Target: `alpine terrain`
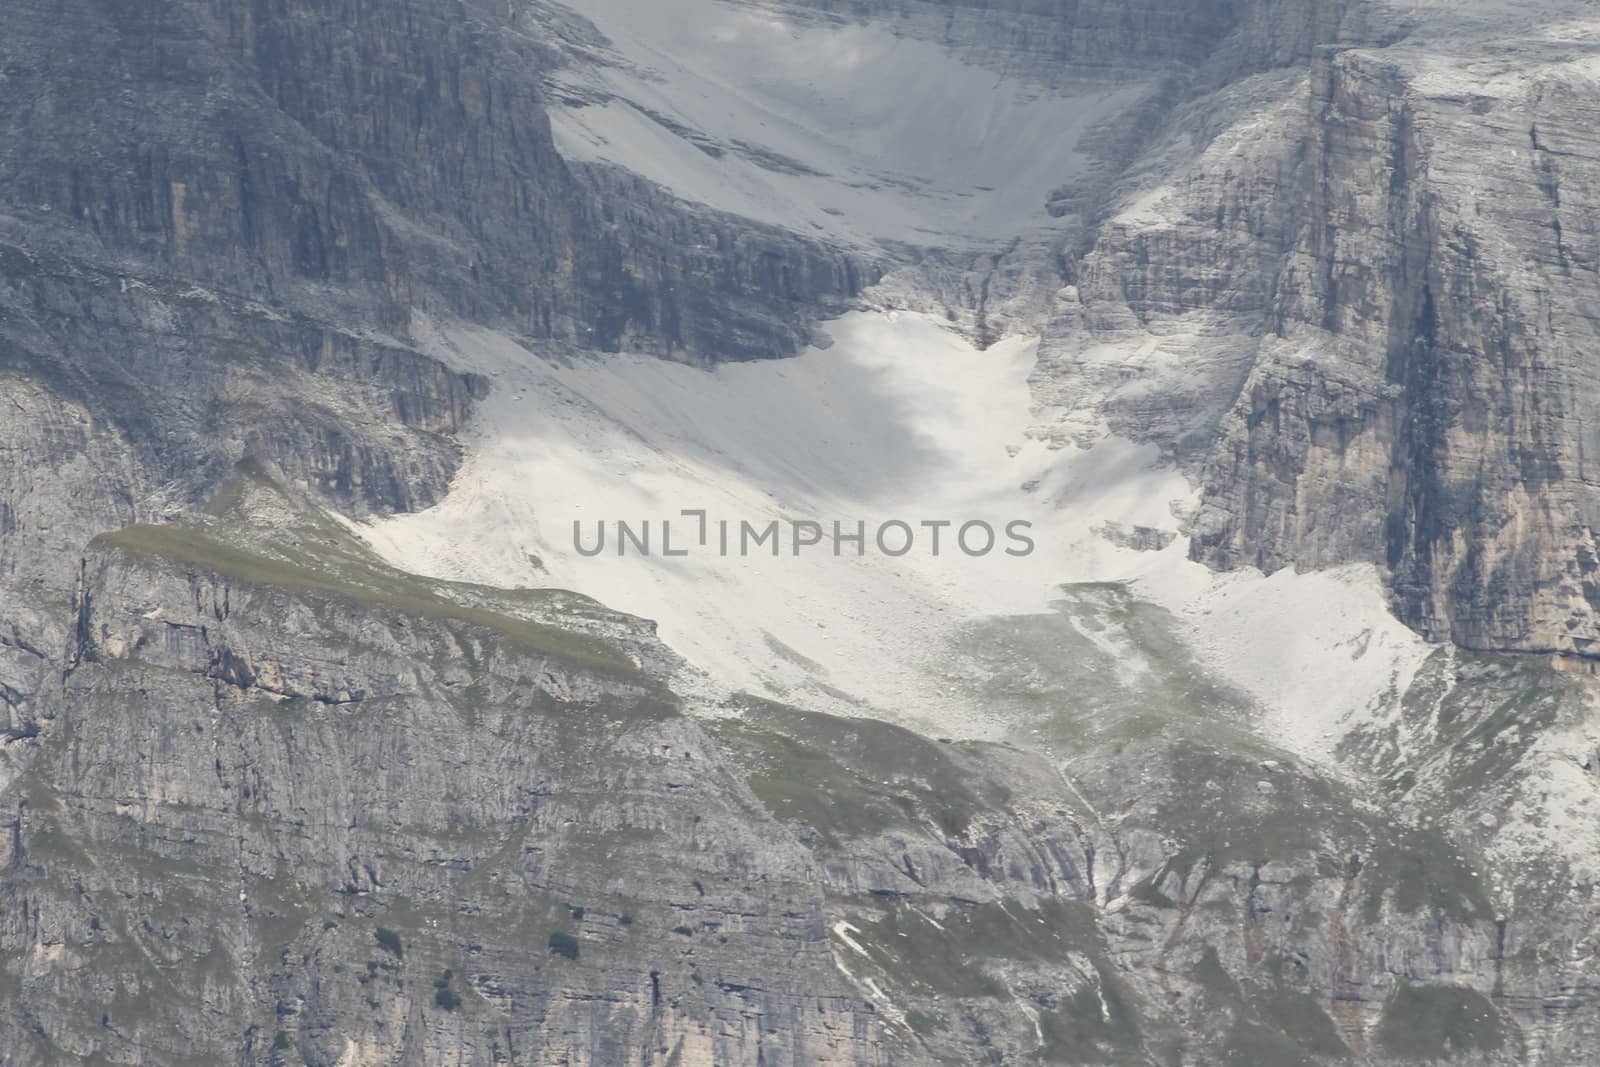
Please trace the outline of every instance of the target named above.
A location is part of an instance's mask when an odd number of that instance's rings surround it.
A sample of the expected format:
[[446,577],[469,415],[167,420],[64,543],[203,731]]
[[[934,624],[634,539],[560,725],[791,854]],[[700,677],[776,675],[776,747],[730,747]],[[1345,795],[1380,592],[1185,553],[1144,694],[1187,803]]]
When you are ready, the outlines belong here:
[[1600,1044],[1600,12],[1593,0],[6,0],[0,32],[0,1066],[687,1067],[1590,1065]]

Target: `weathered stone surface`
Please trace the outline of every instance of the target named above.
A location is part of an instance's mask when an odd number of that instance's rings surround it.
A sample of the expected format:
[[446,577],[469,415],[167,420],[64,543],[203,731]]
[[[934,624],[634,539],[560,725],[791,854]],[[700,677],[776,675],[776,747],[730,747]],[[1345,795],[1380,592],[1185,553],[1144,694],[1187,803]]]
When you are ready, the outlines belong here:
[[456,0],[448,4],[324,0],[290,3],[27,3],[14,12],[3,49],[5,109],[0,187],[12,225],[24,225],[30,248],[134,258],[197,283],[397,328],[417,305],[480,319],[500,319],[533,336],[563,338],[597,348],[643,347],[707,358],[791,353],[816,305],[849,298],[870,276],[866,268],[803,239],[688,213],[655,190],[574,174],[556,153],[541,103],[540,76],[551,60],[534,13],[488,0]]
[[0,574],[62,581],[87,537],[200,500],[245,455],[273,462],[293,481],[354,513],[423,508],[441,496],[459,460],[454,439],[486,385],[411,350],[408,334],[417,312],[503,324],[535,339],[701,360],[788,355],[809,337],[812,317],[840,305],[876,276],[871,266],[807,240],[684,206],[639,180],[598,168],[570,169],[555,152],[541,105],[540,75],[552,60],[530,12],[498,4],[128,3],[20,4],[0,50],[0,404],[21,414],[0,426],[11,458],[0,472]]
[[1579,353],[1593,343],[1594,174],[1600,155],[1585,97],[1563,78],[1576,61],[1554,42],[1532,41],[1523,58],[1542,73],[1515,90],[1477,74],[1492,52],[1469,44],[1460,55],[1351,51],[1323,57],[1312,69],[1312,113],[1324,135],[1307,160],[1305,225],[1277,280],[1275,339],[1252,370],[1212,460],[1198,553],[1223,565],[1322,565],[1345,558],[1375,558],[1392,568],[1397,612],[1423,632],[1471,647],[1590,652],[1595,646],[1593,490],[1586,463],[1596,398]]
[[[1177,655],[1124,688],[1088,683],[1116,666],[1062,619],[1001,620],[973,633],[965,677],[1011,710],[1031,746],[942,744],[878,722],[841,720],[747,700],[712,722],[684,716],[661,680],[674,664],[646,625],[567,593],[515,593],[429,582],[385,568],[329,519],[252,471],[184,526],[135,526],[92,545],[74,602],[47,614],[63,669],[36,680],[0,758],[0,1048],[11,1062],[191,1063],[956,1064],[1041,1060],[1309,1062],[1318,1055],[1388,1062],[1457,1047],[1471,1062],[1568,1061],[1589,1030],[1550,1014],[1592,995],[1570,925],[1536,903],[1496,913],[1484,882],[1437,831],[1408,828],[1369,812],[1338,783],[1247,741],[1229,724],[1245,710]],[[1168,641],[1161,615],[1099,588],[1074,610],[1098,604],[1151,653]],[[1468,1004],[1473,1030],[1413,1033],[1400,1025],[1410,996]],[[1557,712],[1561,686],[1480,671],[1479,679]],[[1069,654],[1031,677],[1015,670],[1022,631]],[[1522,955],[1537,943],[1576,961],[1567,975]],[[1046,758],[1046,747],[1076,746],[1073,779]]]
[[[244,4],[18,0],[0,49],[0,1064],[773,1064],[1586,1062],[1597,1038],[1591,814],[1561,783],[1595,774],[1589,687],[1542,661],[1447,651],[1346,740],[1338,773],[1301,764],[1259,734],[1251,705],[1185,656],[1172,620],[1116,589],[1089,588],[1066,614],[978,623],[953,675],[1014,724],[1004,744],[945,744],[879,722],[842,720],[745,699],[690,717],[665,682],[680,665],[647,624],[575,596],[427,583],[375,561],[316,502],[353,514],[425,507],[447,489],[481,379],[446,368],[410,344],[427,315],[469,319],[546,342],[702,360],[786,354],[877,275],[858,253],[681,203],[623,171],[562,161],[542,113],[543,79],[589,31],[571,10],[495,0],[257,0]],[[827,3],[806,4],[816,18],[883,20],[1034,83],[1150,81],[1152,91],[1094,135],[1095,167],[1048,202],[1056,228],[986,252],[906,249],[890,292],[985,337],[1042,326],[1035,387],[1050,435],[1154,440],[1205,484],[1193,550],[1216,567],[1385,563],[1404,619],[1469,648],[1594,652],[1593,375],[1597,157],[1593,45],[1553,3],[1516,23],[1353,3]],[[1130,674],[1083,626],[1124,635],[1151,669]],[[1137,527],[1106,536],[1158,548],[1169,533]]]
[[[1600,150],[1592,133],[1594,41],[1575,29],[1578,8],[1553,0],[1498,21],[1474,9],[1400,13],[1380,4],[1325,4],[1316,15],[1282,13],[1303,32],[1243,58],[1223,44],[1176,71],[1161,106],[1125,128],[1116,171],[1061,200],[1062,210],[1083,221],[1065,237],[1034,382],[1049,435],[1082,440],[1110,432],[1158,443],[1203,481],[1206,501],[1193,527],[1195,557],[1217,567],[1316,567],[1367,559],[1390,569],[1396,613],[1425,634],[1475,648],[1589,653],[1596,638],[1588,430],[1595,401],[1579,354],[1594,343],[1594,185]],[[1245,4],[1216,20],[1226,41],[1276,33],[1270,16]],[[985,302],[1002,303],[1028,273],[1003,259],[982,288]],[[1087,9],[1069,5],[1028,15],[1077,25]],[[1103,55],[1121,56],[1115,35],[1099,39]],[[1024,242],[1016,254],[1038,263],[1042,257]]]

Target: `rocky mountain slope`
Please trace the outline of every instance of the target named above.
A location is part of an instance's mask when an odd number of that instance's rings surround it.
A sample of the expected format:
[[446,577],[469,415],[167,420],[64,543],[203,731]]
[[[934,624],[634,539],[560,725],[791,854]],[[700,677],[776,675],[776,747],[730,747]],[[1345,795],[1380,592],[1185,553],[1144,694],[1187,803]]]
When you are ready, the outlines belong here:
[[[1600,23],[1585,4],[1019,0],[250,0],[18,2],[0,43],[0,1064],[1400,1064],[1584,1064],[1593,1045],[1600,797],[1591,433]],[[1040,544],[1028,559],[584,560],[566,537],[572,518],[666,518],[706,506],[749,520],[1028,518]]]
[[[744,697],[713,721],[686,716],[662,681],[675,660],[646,625],[574,595],[431,583],[386,567],[332,520],[250,470],[183,526],[133,526],[92,543],[65,632],[66,667],[33,695],[7,761],[4,944],[13,968],[3,1019],[15,1062],[773,1062],[784,1063],[1159,1062],[1174,1055],[1273,1063],[1431,1051],[1561,1058],[1584,1033],[1548,1023],[1533,946],[1553,947],[1573,935],[1550,917],[1498,922],[1484,878],[1438,830],[1409,828],[1250,736],[1241,700],[1187,663],[1163,616],[1106,590],[1069,594],[1166,652],[1155,674],[1078,699],[1086,681],[1117,666],[1058,616],[995,621],[971,634],[974,686],[1070,751],[1077,780],[1034,751],[1003,744],[946,744],[871,720],[837,719]],[[1513,695],[1527,714],[1555,714],[1570,683],[1484,661],[1474,692]],[[1418,1004],[1436,1016],[1415,1031],[1408,1015]],[[1019,651],[1055,668],[1019,672]],[[1397,971],[1399,984],[1373,983],[1372,967]]]
[[[586,347],[647,349],[690,359],[787,354],[809,336],[807,323],[873,278],[871,265],[802,238],[685,208],[628,176],[572,169],[554,150],[538,77],[550,61],[499,5],[161,5],[85,2],[22,5],[0,50],[6,109],[0,172],[5,208],[0,224],[0,368],[14,417],[0,431],[26,460],[0,471],[1,570],[21,573],[49,567],[96,532],[201,500],[243,455],[261,456],[355,512],[424,506],[440,497],[457,459],[452,441],[478,387],[407,351],[406,329],[417,310],[455,314]],[[70,484],[70,502],[33,480]]]

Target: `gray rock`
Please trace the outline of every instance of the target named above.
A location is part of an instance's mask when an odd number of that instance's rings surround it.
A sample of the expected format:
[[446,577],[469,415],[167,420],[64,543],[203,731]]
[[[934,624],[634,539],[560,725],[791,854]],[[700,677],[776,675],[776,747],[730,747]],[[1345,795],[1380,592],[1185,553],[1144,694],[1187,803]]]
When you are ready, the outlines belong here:
[[[696,361],[788,355],[892,265],[875,298],[941,310],[980,340],[1042,326],[1035,386],[1050,438],[1115,432],[1153,443],[1205,485],[1193,551],[1217,567],[1383,563],[1403,619],[1469,649],[1592,653],[1596,615],[1590,483],[1596,159],[1587,38],[1550,31],[1576,4],[1480,17],[1472,6],[1398,14],[1381,3],[806,3],[808,18],[879,20],[1040,86],[1138,84],[1125,116],[1094,132],[1087,177],[1050,197],[1042,230],[995,249],[889,249],[876,258],[685,203],[617,168],[570,165],[556,153],[543,108],[550,72],[602,43],[578,13],[547,3],[294,0],[241,4],[18,0],[0,46],[0,1063],[771,1064],[1586,1062],[1596,1038],[1592,883],[1581,852],[1539,851],[1523,834],[1562,817],[1542,744],[1588,723],[1588,682],[1536,658],[1444,651],[1341,746],[1338,770],[1305,765],[1261,736],[1252,704],[1186,655],[1176,621],[1114,586],[1062,591],[1067,612],[976,623],[950,672],[1013,727],[1000,743],[939,743],[902,729],[738,698],[696,718],[670,688],[680,663],[650,625],[578,596],[430,582],[383,566],[329,516],[425,508],[447,490],[483,379],[442,366],[418,340],[433,317],[491,325],[555,349],[643,350]],[[1120,633],[1149,669],[1134,673],[1078,626]],[[1171,532],[1111,529],[1119,542],[1160,549]],[[1592,775],[1592,746],[1572,742],[1561,768]]]

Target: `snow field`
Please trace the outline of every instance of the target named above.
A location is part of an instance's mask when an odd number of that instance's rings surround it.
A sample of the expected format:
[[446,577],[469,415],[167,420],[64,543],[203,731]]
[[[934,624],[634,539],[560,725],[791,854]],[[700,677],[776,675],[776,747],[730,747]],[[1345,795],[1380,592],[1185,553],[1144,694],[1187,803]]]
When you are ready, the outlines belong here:
[[[495,385],[470,431],[469,454],[448,497],[434,509],[362,528],[374,547],[399,566],[433,576],[512,586],[569,588],[658,622],[662,638],[693,665],[678,682],[708,707],[738,689],[829,712],[883,716],[943,736],[999,738],[1010,728],[946,680],[947,650],[962,624],[986,618],[1050,612],[1063,583],[1117,580],[1173,612],[1204,663],[1258,699],[1274,740],[1309,758],[1326,760],[1338,738],[1394,684],[1403,688],[1428,647],[1388,615],[1371,567],[1304,575],[1214,574],[1187,560],[1184,537],[1160,551],[1135,551],[1102,536],[1104,522],[1176,532],[1173,505],[1191,502],[1194,490],[1151,449],[1109,437],[1089,448],[1053,448],[1028,433],[1038,418],[1027,385],[1036,345],[1015,337],[982,352],[929,316],[859,311],[828,324],[833,343],[790,360],[695,368],[638,355],[549,360],[489,331],[447,328],[424,329],[425,344],[452,364],[492,375]],[[780,553],[722,556],[697,544],[697,521],[680,513],[703,508],[712,522],[868,524],[867,554],[835,554],[829,542],[794,555],[786,526]],[[920,522],[988,521],[1001,535],[1001,547],[978,559],[953,548],[955,527],[947,528],[937,557]],[[901,558],[886,557],[870,545],[872,529],[892,519],[917,528],[917,548]],[[617,554],[614,523],[654,526],[651,554]],[[1020,519],[1037,546],[1027,557],[1005,555],[1004,527]],[[574,544],[574,520],[592,549],[597,521],[611,526],[606,552],[589,559]],[[663,519],[689,555],[667,558],[658,540]]]

